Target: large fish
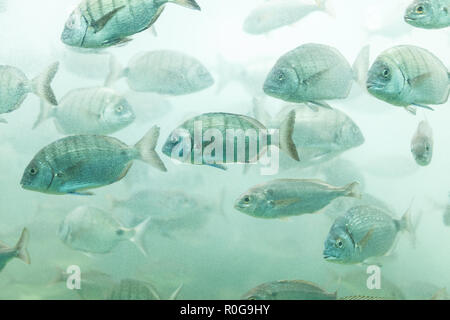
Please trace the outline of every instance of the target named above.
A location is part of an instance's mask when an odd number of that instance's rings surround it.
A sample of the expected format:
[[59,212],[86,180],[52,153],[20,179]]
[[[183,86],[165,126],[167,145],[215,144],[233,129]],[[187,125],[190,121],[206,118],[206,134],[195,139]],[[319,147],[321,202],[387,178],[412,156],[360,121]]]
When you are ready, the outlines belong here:
[[420,166],[425,166],[429,165],[432,159],[434,142],[433,141],[433,134],[432,129],[428,122],[429,121],[421,121],[412,139],[411,144],[411,152],[417,164],[422,165]]
[[407,23],[411,25],[419,28],[430,29],[436,29],[445,28],[450,26],[450,0],[415,0],[406,10],[404,18]]
[[[228,113],[207,113],[187,120],[170,134],[163,147],[163,153],[171,158],[185,163],[201,165],[207,165],[224,169],[223,163],[255,163],[266,151],[268,146],[273,146],[272,139],[269,144],[262,140],[278,136],[279,148],[288,154],[294,159],[299,161],[299,157],[294,143],[292,139],[293,128],[295,120],[295,112],[290,112],[280,126],[279,133],[269,136],[267,128],[257,120],[247,116]],[[215,133],[219,136],[209,135]]]
[[79,6],[75,9],[67,21],[61,37],[62,42],[69,46],[81,48],[104,48],[130,41],[130,36],[143,31],[151,27],[159,17],[164,9],[166,3],[174,3],[192,9],[201,10],[195,0],[83,0]]
[[321,44],[304,44],[289,52],[282,56],[276,63],[268,75],[264,84],[263,89],[267,95],[286,101],[307,103],[313,107],[321,106],[330,108],[325,101],[331,99],[345,99],[349,94],[354,80],[360,82],[364,79],[368,65],[369,47],[363,48],[357,58],[352,68],[343,55],[336,48]]
[[155,150],[159,134],[159,128],[155,126],[134,146],[128,146],[117,139],[108,136],[88,135],[82,135],[70,136],[59,140],[43,148],[37,154],[26,168],[20,183],[24,189],[51,194],[69,194],[92,195],[87,190],[100,187],[114,183],[122,179],[131,167],[134,160],[138,159],[146,162],[163,172],[167,170]]
[[127,68],[123,69],[113,57],[111,57],[111,71],[105,83],[106,86],[110,86],[117,80],[122,77],[126,78],[129,86],[132,90],[140,92],[153,92],[161,94],[178,96],[197,92],[206,89],[214,84],[214,79],[206,68],[200,61],[195,58],[180,52],[165,50],[146,52],[134,56],[129,63]]
[[358,183],[355,182],[343,187],[335,187],[318,180],[292,179],[277,179],[253,187],[238,198],[235,203],[234,207],[238,210],[249,215],[260,218],[282,218],[310,213],[315,213],[324,208],[334,200],[339,197],[360,197],[358,187]]
[[401,220],[394,220],[385,210],[372,206],[357,206],[348,210],[344,215],[337,218],[331,228],[324,245],[325,246],[323,254],[326,261],[345,264],[354,264],[361,263],[371,258],[379,257],[387,254],[393,246],[399,232],[404,230],[409,232],[413,232],[413,228],[410,222],[409,209],[405,214]]
[[0,242],[0,272],[3,270],[7,263],[11,261],[14,258],[18,258],[23,261],[27,264],[30,264],[30,258],[27,249],[29,238],[29,234],[28,229],[24,228],[21,235],[19,240],[14,247],[10,247],[7,245]]
[[50,118],[54,118],[57,130],[66,135],[75,134],[91,134],[106,135],[111,134],[124,128],[131,124],[135,120],[135,115],[132,108],[126,99],[117,93],[112,89],[104,87],[95,87],[72,90],[61,99],[56,108],[41,100],[41,111],[39,117],[34,126],[35,128],[44,121]]
[[367,84],[367,88],[370,93],[377,98],[393,105],[403,107],[408,111],[414,114],[416,113],[416,107],[420,107],[433,110],[427,105],[430,104],[438,105],[447,102],[450,90],[450,76],[447,69],[444,65],[437,57],[427,50],[419,47],[407,45],[401,45],[389,49],[380,54],[370,69],[368,75]]
[[32,80],[29,80],[23,72],[15,67],[7,66],[0,66],[0,113],[9,113],[19,108],[29,93],[33,93],[42,99],[53,105],[57,105],[57,101],[50,85],[57,72],[59,67],[59,63],[54,63],[38,76]]

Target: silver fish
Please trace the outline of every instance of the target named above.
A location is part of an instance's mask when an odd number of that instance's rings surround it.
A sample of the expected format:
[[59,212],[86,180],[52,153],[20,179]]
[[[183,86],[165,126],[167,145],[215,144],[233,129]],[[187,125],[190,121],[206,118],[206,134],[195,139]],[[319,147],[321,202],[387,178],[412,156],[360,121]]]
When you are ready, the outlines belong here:
[[337,293],[329,293],[315,284],[313,283],[301,280],[282,280],[262,284],[254,288],[242,296],[242,299],[249,300],[337,300]]
[[83,0],[80,4],[73,12],[67,21],[61,37],[62,42],[69,46],[81,48],[104,48],[130,41],[129,37],[150,28],[156,21],[164,10],[165,4],[170,3],[174,3],[192,9],[201,10],[195,0]]
[[149,224],[150,219],[145,220],[144,222],[134,228],[125,228],[109,213],[94,207],[84,206],[80,206],[67,215],[61,224],[58,232],[58,236],[62,242],[72,249],[88,253],[107,253],[114,249],[121,241],[132,241],[146,255],[146,251],[144,245],[144,236]]
[[404,20],[409,24],[416,27],[420,28],[429,29],[436,29],[445,28],[450,26],[450,0],[415,0],[406,10],[406,12],[404,16]]
[[91,134],[106,135],[111,134],[124,128],[131,124],[135,118],[134,112],[127,100],[112,89],[104,87],[95,87],[72,90],[61,99],[57,107],[54,107],[45,102],[41,101],[41,111],[39,117],[35,123],[34,128],[49,118],[54,118],[58,131],[66,135],[75,134]]
[[377,98],[393,105],[403,107],[408,111],[414,114],[417,112],[415,107],[419,107],[434,110],[427,105],[432,104],[438,105],[445,103],[448,99],[450,88],[450,76],[447,69],[444,65],[437,57],[427,50],[419,47],[407,45],[401,45],[389,49],[380,54],[370,69],[368,75],[367,84],[367,88],[370,93]]
[[159,128],[155,126],[133,147],[131,147],[116,139],[108,136],[84,135],[70,136],[59,140],[43,148],[37,154],[26,168],[20,183],[23,188],[28,190],[51,194],[69,194],[90,195],[93,194],[84,190],[100,187],[114,183],[122,179],[131,167],[134,160],[138,159],[146,162],[163,172],[167,170],[155,150],[159,134]]
[[246,192],[237,199],[234,206],[238,210],[252,216],[260,218],[280,218],[318,212],[329,204],[335,199],[339,197],[359,197],[358,185],[357,181],[344,187],[335,187],[318,180],[292,179],[277,179],[253,187]]
[[[149,283],[143,281],[132,279],[125,279],[120,281],[111,291],[107,297],[107,300],[162,300],[156,289]],[[179,294],[182,288],[182,285],[174,291],[168,300],[175,300]]]
[[129,63],[127,68],[123,69],[114,57],[111,58],[110,74],[104,85],[109,86],[122,77],[126,78],[129,86],[132,90],[140,92],[153,92],[161,94],[178,96],[197,92],[210,87],[214,84],[214,79],[204,65],[197,59],[180,52],[165,50],[146,52],[134,56]]
[[53,105],[57,105],[57,101],[50,85],[57,72],[59,67],[59,63],[54,63],[38,76],[32,80],[29,80],[23,72],[15,67],[7,66],[0,66],[0,113],[8,113],[18,109],[26,98],[28,94],[32,92],[42,99]]
[[433,141],[433,133],[431,127],[427,121],[421,121],[419,124],[417,129],[412,139],[411,144],[411,152],[418,165],[425,166],[429,165],[432,159],[434,142]]
[[353,69],[342,54],[336,49],[326,45],[318,44],[304,44],[287,53],[280,58],[272,69],[267,77],[263,87],[264,92],[268,95],[285,101],[306,103],[316,110],[318,106],[330,108],[324,100],[333,99],[345,99],[349,94],[354,80],[361,82],[368,67],[368,47],[363,48],[354,64]]
[[31,264],[30,259],[27,249],[29,238],[29,234],[28,229],[24,228],[20,237],[17,243],[14,247],[10,247],[4,243],[0,242],[0,272],[5,268],[6,264],[12,260],[13,258],[17,258],[23,261],[27,264]]
[[266,33],[285,26],[291,25],[305,17],[311,13],[317,11],[327,11],[325,4],[326,0],[315,0],[315,4],[303,2],[298,0],[285,0],[279,1],[270,1],[254,9],[245,20],[243,28],[246,33],[257,35]]
[[399,232],[404,230],[412,233],[413,229],[410,222],[410,210],[407,211],[401,220],[395,220],[385,211],[379,208],[371,206],[358,206],[350,209],[342,216],[338,217],[333,224],[325,242],[324,257],[327,261],[345,264],[352,264],[361,263],[370,258],[386,255],[393,246]]

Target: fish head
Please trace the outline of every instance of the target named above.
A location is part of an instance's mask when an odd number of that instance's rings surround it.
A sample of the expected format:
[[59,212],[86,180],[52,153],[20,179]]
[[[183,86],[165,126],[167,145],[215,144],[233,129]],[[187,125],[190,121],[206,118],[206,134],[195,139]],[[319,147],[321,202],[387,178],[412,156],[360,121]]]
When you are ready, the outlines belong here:
[[54,179],[54,174],[52,168],[44,161],[34,159],[27,167],[24,172],[20,183],[22,188],[33,191],[44,192],[49,190],[51,186]]
[[[435,16],[435,10],[431,2],[427,0],[419,0],[411,4],[406,10],[404,17],[405,22],[413,26],[418,27],[423,27],[430,26],[430,27],[434,24]],[[448,15],[448,8],[443,8],[446,9]]]
[[332,228],[324,244],[324,249],[323,254],[326,261],[337,263],[345,263],[351,261],[354,251],[354,244],[350,235],[346,232],[346,228],[339,226],[334,225]]
[[286,100],[295,93],[298,89],[300,82],[296,70],[290,66],[286,66],[276,65],[270,72],[266,79],[263,87],[263,91],[268,95],[277,98],[281,99]]
[[415,139],[414,139],[411,146],[411,152],[415,160],[419,165],[424,166],[428,165],[431,161],[433,152],[433,146],[431,141],[425,137],[419,137]]
[[119,127],[123,128],[130,124],[134,121],[136,117],[134,112],[131,106],[126,99],[117,97],[112,97],[106,100],[106,104],[103,110],[102,115],[102,119],[108,124],[115,127]]
[[402,72],[395,62],[391,60],[388,56],[378,57],[377,59],[369,70],[367,82],[367,88],[370,94],[384,101],[396,101],[403,90],[405,85],[405,78]]
[[190,68],[187,76],[188,78],[189,85],[196,90],[200,90],[205,89],[210,87],[214,84],[214,80],[212,76],[205,66],[199,63],[200,64],[196,64],[191,68]]
[[336,143],[346,149],[356,147],[361,145],[366,141],[358,125],[352,120],[348,117],[336,133],[335,140]]
[[183,163],[190,159],[190,155],[193,148],[192,142],[193,140],[189,131],[181,127],[179,127],[172,132],[167,139],[162,148],[162,153],[171,158],[181,160]]
[[69,46],[76,47],[82,47],[85,38],[88,30],[88,23],[85,17],[84,17],[79,9],[75,9],[68,19],[65,25],[65,27],[61,36],[61,39],[63,43]]
[[239,211],[251,216],[265,218],[274,208],[274,202],[271,196],[272,192],[269,190],[265,190],[261,188],[255,187],[243,194],[235,201],[234,208]]

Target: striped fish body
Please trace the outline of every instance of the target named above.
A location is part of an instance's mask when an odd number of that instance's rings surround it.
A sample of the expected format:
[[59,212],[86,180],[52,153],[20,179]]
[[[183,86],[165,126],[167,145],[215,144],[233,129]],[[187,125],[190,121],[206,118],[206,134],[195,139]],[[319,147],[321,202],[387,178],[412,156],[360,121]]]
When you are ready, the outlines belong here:
[[155,289],[149,284],[141,281],[130,279],[126,279],[119,282],[111,291],[107,298],[109,300],[160,300],[159,296]]
[[126,78],[131,89],[135,91],[146,92],[152,92],[169,95],[182,95],[197,92],[207,88],[213,85],[214,81],[211,75],[201,62],[194,58],[179,52],[166,50],[161,50],[141,54],[133,58],[123,73]]
[[7,66],[0,66],[0,113],[8,113],[13,111],[20,107],[23,102],[31,91],[30,82],[24,73],[18,69],[13,67]]
[[28,167],[21,183],[24,187],[32,190],[55,194],[76,193],[83,190],[95,188],[111,184],[123,178],[126,174],[132,164],[132,160],[138,157],[137,151],[114,138],[105,136],[83,135],[65,137],[53,143],[41,150],[34,158]]
[[411,25],[419,28],[428,29],[438,29],[445,28],[450,26],[450,0],[415,0],[407,9],[404,18],[407,23]]
[[127,126],[133,122],[135,117],[133,112],[127,101],[113,90],[109,88],[88,88],[74,90],[70,92],[62,98],[58,106],[52,110],[58,130],[67,135],[74,134],[92,134],[105,135],[113,133]]

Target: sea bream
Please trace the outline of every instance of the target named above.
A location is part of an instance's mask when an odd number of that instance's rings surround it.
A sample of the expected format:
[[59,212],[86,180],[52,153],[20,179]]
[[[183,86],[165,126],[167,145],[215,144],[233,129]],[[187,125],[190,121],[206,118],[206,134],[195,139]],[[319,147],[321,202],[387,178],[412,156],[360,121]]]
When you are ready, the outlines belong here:
[[13,258],[17,258],[23,261],[27,264],[31,264],[30,259],[27,249],[29,238],[29,234],[28,229],[24,228],[20,237],[17,243],[13,248],[1,242],[0,243],[0,272],[5,268],[6,264],[12,260]]
[[58,106],[53,106],[41,100],[41,111],[37,120],[33,128],[35,128],[47,119],[53,118],[58,131],[65,135],[76,134],[91,134],[106,135],[111,134],[124,128],[131,124],[135,119],[135,115],[133,109],[126,99],[111,88],[101,87],[75,89],[66,94],[59,102]]
[[201,10],[195,0],[83,0],[68,19],[61,37],[62,42],[69,46],[81,48],[104,48],[130,41],[130,36],[143,31],[151,27],[159,17],[163,11],[167,3],[174,3],[192,9]]
[[429,165],[432,159],[434,142],[433,139],[433,132],[431,127],[428,122],[424,120],[420,122],[411,142],[411,152],[417,164],[422,165],[420,166],[425,166]]
[[155,126],[134,146],[129,146],[115,138],[106,136],[94,135],[78,135],[66,137],[50,144],[37,153],[25,170],[20,184],[25,189],[50,194],[66,194],[93,195],[87,190],[100,187],[114,183],[122,179],[131,167],[134,160],[141,160],[162,171],[167,170],[155,150],[159,134],[159,127]]
[[407,9],[404,18],[405,21],[409,24],[416,27],[426,29],[436,29],[445,28],[450,26],[450,0],[415,0]]

